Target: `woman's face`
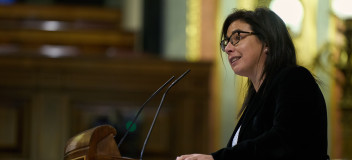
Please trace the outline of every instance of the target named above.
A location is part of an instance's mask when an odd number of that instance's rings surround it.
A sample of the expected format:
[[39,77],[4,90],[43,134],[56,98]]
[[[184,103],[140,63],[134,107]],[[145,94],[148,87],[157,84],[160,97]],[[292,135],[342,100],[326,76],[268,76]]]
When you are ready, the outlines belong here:
[[[236,38],[241,40],[235,45],[229,42],[225,48],[225,52],[227,53],[229,62],[233,71],[238,75],[245,76],[252,80],[252,81],[260,77],[263,70],[264,64],[266,58],[266,54],[261,54],[267,50],[263,48],[263,44],[256,35],[248,33],[240,33],[239,37]],[[237,21],[232,22],[228,28],[227,33],[227,37],[234,36],[238,36],[238,34],[231,35],[234,31],[238,31],[253,32],[250,25],[246,22],[239,20],[235,20]]]

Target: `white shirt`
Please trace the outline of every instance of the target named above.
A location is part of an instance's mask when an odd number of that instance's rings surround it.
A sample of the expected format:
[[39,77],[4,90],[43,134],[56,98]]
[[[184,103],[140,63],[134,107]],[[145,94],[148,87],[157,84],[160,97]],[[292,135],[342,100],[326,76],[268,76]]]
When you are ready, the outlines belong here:
[[236,145],[238,141],[239,131],[240,133],[241,126],[240,126],[235,134],[235,135],[232,142],[232,147]]

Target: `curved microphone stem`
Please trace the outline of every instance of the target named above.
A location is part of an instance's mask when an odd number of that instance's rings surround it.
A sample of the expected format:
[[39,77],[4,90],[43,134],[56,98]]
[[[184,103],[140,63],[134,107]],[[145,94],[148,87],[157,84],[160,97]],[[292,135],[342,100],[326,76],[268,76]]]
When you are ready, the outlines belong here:
[[140,160],[142,160],[144,151],[147,143],[149,139],[151,133],[156,120],[159,113],[162,105],[164,101],[165,97],[168,92],[172,87],[173,86],[188,73],[190,72],[190,69],[189,69],[185,72],[171,84],[170,85],[166,90],[162,97],[162,98],[160,102],[159,106],[155,115],[152,123],[146,138],[140,154]]
[[135,116],[132,122],[129,126],[123,137],[121,139],[118,144],[118,147],[120,147],[120,146],[124,140],[127,136],[132,126],[133,126],[139,115],[144,108],[147,103],[157,94],[168,84],[174,79],[174,76],[172,76],[168,81],[163,84],[160,88],[153,93],[141,107]]

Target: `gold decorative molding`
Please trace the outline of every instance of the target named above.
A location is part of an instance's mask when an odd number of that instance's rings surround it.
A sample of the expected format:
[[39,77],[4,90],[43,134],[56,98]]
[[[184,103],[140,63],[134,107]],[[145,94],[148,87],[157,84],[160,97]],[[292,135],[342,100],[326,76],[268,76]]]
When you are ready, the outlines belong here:
[[200,59],[201,34],[201,5],[202,0],[187,0],[187,8],[186,21],[187,19],[186,28],[186,52],[187,50],[186,56],[187,60],[192,61],[196,61]]
[[72,159],[73,160],[86,160],[86,156],[85,155],[83,156]]

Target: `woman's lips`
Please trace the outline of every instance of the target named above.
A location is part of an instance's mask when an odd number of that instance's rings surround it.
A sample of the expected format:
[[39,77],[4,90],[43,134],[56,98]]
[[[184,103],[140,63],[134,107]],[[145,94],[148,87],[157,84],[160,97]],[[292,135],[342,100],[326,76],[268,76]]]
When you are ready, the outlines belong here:
[[232,57],[230,60],[231,65],[232,64],[239,60],[241,57],[242,56],[234,56],[236,57]]

